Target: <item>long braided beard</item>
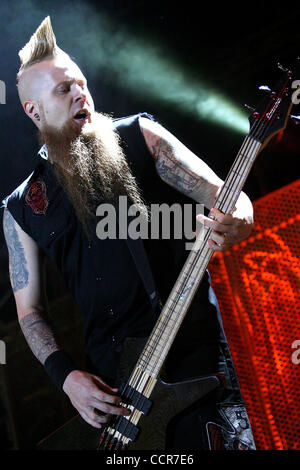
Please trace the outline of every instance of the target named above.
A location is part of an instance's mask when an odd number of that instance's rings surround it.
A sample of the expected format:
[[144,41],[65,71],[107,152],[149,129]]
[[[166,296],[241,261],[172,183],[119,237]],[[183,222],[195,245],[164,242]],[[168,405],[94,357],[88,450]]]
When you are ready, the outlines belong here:
[[49,155],[54,167],[54,171],[59,182],[63,187],[87,236],[90,238],[95,230],[96,216],[96,209],[100,203],[110,203],[116,207],[118,205],[120,196],[127,196],[129,200],[127,205],[134,204],[143,216],[148,217],[148,212],[135,179],[131,172],[120,144],[119,136],[114,129],[112,119],[105,115],[96,112],[93,116],[93,122],[86,125],[80,131],[73,123],[65,125],[60,131],[44,123],[40,136],[41,143],[46,143]]

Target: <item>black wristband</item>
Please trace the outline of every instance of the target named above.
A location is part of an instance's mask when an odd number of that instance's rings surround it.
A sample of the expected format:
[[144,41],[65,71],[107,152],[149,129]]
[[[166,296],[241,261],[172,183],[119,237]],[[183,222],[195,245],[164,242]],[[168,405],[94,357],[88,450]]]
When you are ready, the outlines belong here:
[[64,352],[59,350],[50,354],[47,358],[44,364],[44,367],[46,371],[59,390],[62,390],[63,384],[67,376],[71,371],[79,369],[74,363],[70,357]]

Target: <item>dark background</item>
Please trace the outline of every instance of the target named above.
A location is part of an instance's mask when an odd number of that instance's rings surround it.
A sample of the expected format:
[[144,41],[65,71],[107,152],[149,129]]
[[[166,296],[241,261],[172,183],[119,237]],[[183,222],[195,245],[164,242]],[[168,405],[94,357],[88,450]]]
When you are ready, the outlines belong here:
[[[281,74],[277,67],[278,61],[289,68],[300,53],[299,7],[295,1],[279,4],[272,2],[162,2],[140,0],[130,1],[49,1],[0,1],[0,79],[6,83],[6,104],[0,104],[0,136],[1,142],[0,165],[0,200],[12,191],[29,175],[35,164],[35,154],[38,149],[35,127],[22,111],[15,84],[15,77],[19,66],[18,53],[45,16],[50,15],[59,46],[73,56],[87,77],[97,110],[112,114],[117,117],[143,111],[150,112],[194,152],[201,157],[224,179],[242,143],[245,134],[207,119],[201,119],[192,109],[188,111],[184,102],[166,100],[166,81],[161,88],[161,95],[152,92],[152,87],[144,86],[137,81],[135,86],[129,86],[131,65],[137,63],[136,49],[126,42],[127,37],[142,48],[154,46],[161,61],[174,64],[183,77],[191,77],[186,83],[204,84],[218,92],[247,116],[243,103],[255,106],[260,101],[262,92],[257,89],[259,85],[268,84],[271,88]],[[300,128],[290,121],[283,136],[274,138],[258,158],[246,183],[245,190],[253,201],[297,179],[300,136]],[[5,392],[11,395],[12,388],[20,387],[12,399],[4,400],[9,414],[10,437],[24,447],[30,446],[42,436],[41,425],[26,439],[19,419],[31,421],[32,408],[23,417],[16,403],[21,393],[44,409],[41,404],[47,395],[40,386],[43,375],[29,356],[25,363],[16,355],[16,368],[36,368],[36,383],[31,381],[24,392],[7,364],[3,380]],[[27,350],[15,325],[15,308],[8,278],[6,246],[0,229],[0,338],[5,337],[11,356],[19,351],[26,356]],[[149,62],[145,71],[147,83],[160,84],[160,70]],[[63,297],[63,292],[57,284],[49,294],[54,303]],[[119,67],[118,61],[123,50],[128,52]],[[58,301],[52,308],[59,312],[61,308]],[[174,78],[170,67],[170,85]],[[292,113],[300,114],[295,105]],[[100,34],[103,23],[104,37]],[[190,91],[184,88],[183,95]],[[168,73],[167,65],[164,73]]]
[[[278,61],[289,67],[300,53],[299,10],[295,2],[285,2],[283,6],[268,2],[252,2],[248,4],[235,2],[160,2],[108,0],[98,1],[25,1],[0,2],[0,79],[5,81],[7,89],[7,105],[1,105],[1,153],[0,198],[12,191],[31,171],[34,164],[37,145],[35,128],[23,112],[16,93],[15,78],[19,65],[17,53],[46,15],[50,14],[59,46],[74,57],[87,77],[97,110],[112,113],[116,117],[146,110],[152,113],[193,151],[207,161],[220,176],[224,178],[242,142],[243,134],[227,127],[196,117],[195,113],[188,114],[179,104],[164,102],[164,88],[160,97],[152,95],[151,90],[126,87],[127,76],[117,76],[118,62],[111,55],[114,51],[108,43],[110,39],[121,48],[129,47],[121,38],[129,36],[142,45],[157,45],[160,49],[160,58],[172,61],[183,74],[216,89],[247,116],[244,103],[256,106],[262,94],[257,87],[262,84],[274,85],[280,73],[276,65]],[[296,159],[291,157],[290,151],[298,149],[298,129],[291,125],[289,146],[280,148],[281,158],[277,158],[277,148],[266,158],[262,155],[247,183],[246,188],[252,200],[296,178]],[[104,38],[91,34],[95,24],[100,24],[107,24]],[[106,63],[102,61],[100,67],[95,65],[93,58],[102,55],[104,49],[110,58]],[[160,81],[159,69],[153,67],[153,84]],[[120,75],[130,69],[131,56],[129,52],[127,68],[120,67]],[[174,79],[170,69],[170,83]]]

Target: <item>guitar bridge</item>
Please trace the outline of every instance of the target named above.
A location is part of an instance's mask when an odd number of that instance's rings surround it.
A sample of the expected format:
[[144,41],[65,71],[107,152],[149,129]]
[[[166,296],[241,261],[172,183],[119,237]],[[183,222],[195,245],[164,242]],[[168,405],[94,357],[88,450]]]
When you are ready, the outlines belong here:
[[125,450],[130,442],[134,442],[136,440],[139,433],[139,428],[127,418],[123,416],[119,416],[118,418],[113,419],[113,423],[107,426],[101,434],[100,439],[99,445],[97,450],[108,450],[112,451],[117,450]]

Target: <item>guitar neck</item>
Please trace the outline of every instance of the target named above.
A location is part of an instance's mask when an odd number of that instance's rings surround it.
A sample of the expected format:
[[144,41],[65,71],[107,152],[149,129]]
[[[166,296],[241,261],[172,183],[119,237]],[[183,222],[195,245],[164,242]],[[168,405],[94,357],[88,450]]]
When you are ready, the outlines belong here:
[[[214,252],[209,247],[207,242],[212,230],[203,225],[203,229],[198,236],[164,307],[141,355],[132,376],[134,378],[136,374],[142,373],[144,377],[156,378],[164,362],[170,348],[192,301],[212,256]],[[250,132],[245,138],[243,143],[213,206],[224,213],[233,213],[236,203],[250,171],[259,152],[278,131],[285,128],[293,102],[292,85],[292,73],[286,69],[284,77],[278,84],[275,91],[263,99],[262,103],[250,117]],[[209,217],[215,219],[210,212]]]
[[[196,240],[175,284],[130,377],[126,385],[129,385],[125,398],[131,394],[131,388],[140,393],[141,403],[150,397],[160,371],[177,333],[186,315],[212,256],[214,251],[209,248],[208,241],[211,235],[211,229],[204,225]],[[296,93],[300,93],[300,84],[294,93],[293,73],[289,69],[284,69],[280,66],[284,72],[284,76],[275,87],[274,91],[270,90],[249,118],[250,124],[250,130],[243,143],[213,206],[224,213],[233,213],[242,189],[259,152],[275,134],[285,128]],[[139,408],[135,408],[130,420],[131,425],[137,428],[137,424],[144,411]],[[113,438],[120,433],[119,422],[117,426],[109,428],[106,434]],[[121,442],[126,446],[132,438],[123,436],[121,432]],[[210,211],[209,218],[214,219]]]
[[[158,375],[182,322],[187,312],[212,256],[213,252],[208,246],[207,241],[210,235],[211,229],[203,226],[203,230],[198,236],[176,282],[162,311],[144,349],[137,363],[136,367],[142,374],[142,371],[154,378]],[[236,203],[246,179],[252,167],[261,145],[262,144],[251,137],[247,135],[228,175],[216,201],[214,207],[224,212],[229,213],[233,211]],[[136,369],[132,375],[132,379],[138,375]]]
[[233,164],[222,187],[218,197],[214,205],[214,207],[225,213],[232,213],[238,198],[240,194],[251,169],[262,145],[261,143],[248,135],[245,139]]
[[[170,348],[192,301],[212,256],[214,252],[209,247],[207,242],[212,230],[203,225],[203,229],[198,236],[164,307],[141,355],[132,376],[136,373],[142,373],[144,377],[156,378],[164,362]],[[276,91],[273,91],[263,99],[261,103],[249,118],[250,124],[250,132],[245,138],[243,143],[213,206],[224,213],[233,213],[236,203],[250,171],[259,152],[276,133],[286,127],[287,122],[294,99],[292,72],[287,69],[283,69],[285,73],[283,77],[276,86]],[[300,90],[300,86],[298,82],[296,91]],[[209,217],[215,219],[210,212]]]

